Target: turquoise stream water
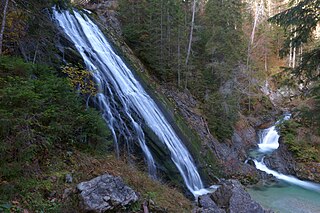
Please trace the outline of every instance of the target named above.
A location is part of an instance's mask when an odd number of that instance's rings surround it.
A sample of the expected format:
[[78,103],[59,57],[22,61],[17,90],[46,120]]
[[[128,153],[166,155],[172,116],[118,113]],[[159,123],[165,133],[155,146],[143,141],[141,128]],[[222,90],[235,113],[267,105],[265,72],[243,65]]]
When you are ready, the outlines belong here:
[[260,187],[256,186],[248,189],[248,191],[251,195],[253,199],[260,203],[264,208],[270,209],[276,212],[287,213],[320,213],[320,184],[307,181],[304,181],[292,176],[283,174],[268,168],[264,163],[264,156],[269,153],[275,151],[279,146],[279,141],[280,136],[276,128],[276,124],[282,123],[285,120],[289,120],[292,114],[287,114],[274,125],[260,132],[259,137],[260,140],[258,145],[259,149],[251,153],[252,158],[253,156],[256,168],[276,177],[279,181],[277,184],[261,186]]
[[275,185],[269,186],[256,187],[248,188],[247,190],[250,194],[252,198],[258,202],[264,207],[272,210],[276,212],[287,213],[320,213],[320,193],[315,191],[310,190],[299,187],[300,186],[289,185],[285,183],[280,183]]

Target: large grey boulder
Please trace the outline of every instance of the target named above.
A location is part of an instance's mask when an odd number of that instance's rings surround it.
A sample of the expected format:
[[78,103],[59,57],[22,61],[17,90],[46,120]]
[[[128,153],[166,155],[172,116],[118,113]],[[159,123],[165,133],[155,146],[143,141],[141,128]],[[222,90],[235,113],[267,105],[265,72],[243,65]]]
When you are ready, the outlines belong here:
[[198,205],[202,208],[197,209],[196,213],[226,213],[226,211],[218,207],[216,203],[211,199],[209,194],[201,196],[198,199]]
[[217,206],[225,210],[230,213],[269,213],[273,211],[263,209],[260,204],[255,201],[250,197],[249,193],[245,191],[245,190],[239,181],[235,180],[227,180],[210,196],[213,201],[217,204]]
[[220,181],[221,186],[217,190],[211,194],[203,195],[198,198],[198,208],[195,209],[194,213],[227,213],[225,212],[232,213],[272,213],[272,211],[263,209],[260,204],[255,201],[251,199],[250,195],[245,190],[239,181],[235,180]]
[[77,185],[77,188],[80,192],[81,205],[84,211],[89,212],[105,212],[109,210],[118,210],[122,209],[126,206],[138,200],[138,196],[131,188],[124,184],[124,183],[120,177],[115,177],[111,175],[105,174],[86,182],[83,182]]

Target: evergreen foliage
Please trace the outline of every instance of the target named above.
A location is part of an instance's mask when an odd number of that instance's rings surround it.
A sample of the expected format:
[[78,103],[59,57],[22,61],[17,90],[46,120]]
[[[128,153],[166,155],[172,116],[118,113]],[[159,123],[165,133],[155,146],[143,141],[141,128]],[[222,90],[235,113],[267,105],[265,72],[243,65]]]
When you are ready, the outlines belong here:
[[208,125],[211,133],[217,137],[221,141],[231,137],[233,133],[233,125],[237,120],[238,116],[238,112],[236,106],[236,99],[231,95],[224,97],[223,98],[219,92],[214,93],[210,94],[209,99],[205,102],[204,107],[204,111],[208,121]]
[[302,125],[292,120],[290,121],[286,121],[282,124],[281,125],[281,135],[283,138],[284,143],[288,146],[289,150],[293,153],[297,160],[301,162],[319,162],[320,160],[319,156],[320,152],[320,146],[319,142],[315,142],[311,140],[307,137],[303,138],[299,138],[298,133],[299,129]]
[[301,123],[305,126],[307,127],[315,133],[319,135],[320,135],[320,85],[318,81],[312,88],[310,92],[309,99],[310,97],[309,104],[304,106],[299,109],[301,118]]
[[294,75],[300,78],[305,85],[309,84],[311,82],[315,82],[320,80],[320,76],[319,72],[320,68],[320,60],[319,62],[320,56],[320,41],[319,41],[316,47],[307,52],[303,53],[301,57],[302,59],[300,63],[295,69],[291,70]]
[[320,148],[319,144],[320,126],[320,94],[319,85],[320,77],[319,73],[320,65],[320,47],[319,38],[316,37],[316,29],[320,22],[320,0],[302,0],[295,4],[295,1],[292,1],[292,7],[272,17],[270,21],[284,27],[286,34],[286,39],[281,53],[282,57],[294,48],[304,48],[304,53],[300,57],[299,63],[296,67],[286,68],[287,74],[291,80],[287,79],[290,84],[303,85],[302,94],[302,98],[306,100],[304,105],[298,108],[298,116],[291,121],[284,122],[281,130],[281,134],[284,142],[288,145],[289,149],[294,155],[299,162],[319,162],[319,152]]
[[201,58],[201,64],[198,70],[202,70],[201,73],[202,79],[201,84],[203,92],[206,96],[199,97],[204,101],[203,109],[208,120],[210,131],[221,140],[231,137],[233,133],[233,125],[237,119],[238,115],[239,95],[235,86],[235,72],[240,72],[237,67],[243,60],[244,44],[242,28],[242,17],[241,13],[243,5],[240,2],[231,0],[225,1],[209,0],[206,4],[204,10],[204,14],[201,20],[201,28],[198,33],[201,39],[197,44],[199,47],[199,58]]
[[[320,0],[303,0],[298,3],[290,8],[276,15],[269,20],[285,28],[286,32],[286,38],[282,52],[282,56],[288,53],[290,48],[296,48],[309,43],[313,42],[315,39],[318,40],[318,38],[315,38],[315,32],[316,28],[320,22]],[[292,73],[301,78],[301,80],[308,82],[312,81],[319,80],[320,77],[319,72],[320,60],[319,62],[320,54],[320,45],[319,40],[306,52],[301,56],[302,59],[300,64],[296,68],[292,70]]]
[[[292,47],[298,47],[311,41],[314,37],[314,32],[320,20],[320,12],[319,14],[320,6],[320,0],[302,0],[295,5],[288,9],[276,15],[269,19],[272,22],[278,24],[282,26],[286,29],[288,39],[286,41],[284,45],[285,51],[289,48],[291,43]],[[293,4],[297,1],[291,1],[291,4]]]
[[[287,35],[282,52],[286,54],[291,47],[299,47],[306,44],[311,45],[306,52],[301,55],[301,61],[297,67],[288,70],[294,75],[294,77],[300,79],[299,83],[303,83],[306,88],[305,88],[315,101],[315,106],[310,108],[308,113],[306,110],[302,114],[307,123],[310,121],[318,127],[320,126],[320,119],[316,112],[318,112],[320,108],[318,102],[320,95],[318,88],[320,77],[319,73],[320,65],[320,47],[319,38],[315,38],[315,31],[317,26],[320,22],[320,0],[303,0],[290,8],[276,15],[270,19],[270,21],[278,24],[285,28],[287,32]],[[313,119],[310,119],[310,115],[312,115]]]
[[[217,67],[218,71],[216,71],[217,75],[221,75],[220,81],[224,82],[230,78],[230,74],[232,70],[242,59],[244,50],[243,33],[241,28],[242,24],[242,4],[238,1],[227,1],[209,0],[205,6],[205,13],[202,26],[202,41],[205,45],[204,49],[208,60],[211,62],[207,66],[213,70]],[[224,68],[223,70],[218,68],[218,64],[223,64]]]
[[181,70],[182,64],[184,60],[188,27],[185,22],[188,15],[186,12],[187,3],[182,1],[168,0],[152,0],[148,1],[140,0],[136,1],[120,0],[120,10],[123,26],[123,32],[126,39],[134,48],[139,57],[147,64],[158,78],[163,81],[174,81],[177,77],[179,68]]
[[102,151],[107,149],[109,144],[107,139],[110,135],[99,113],[92,109],[85,109],[80,99],[68,84],[66,79],[57,77],[53,70],[44,66],[37,66],[25,63],[21,59],[8,57],[0,57],[0,112],[0,157],[1,178],[4,180],[9,180],[25,174],[26,165],[36,163],[40,166],[45,163],[48,154],[48,150],[55,146],[68,148],[77,147],[87,147],[98,148]]
[[9,55],[22,56],[25,61],[36,63],[46,63],[52,66],[57,64],[58,57],[56,46],[57,39],[55,26],[50,17],[50,7],[59,2],[62,3],[68,1],[56,0],[44,0],[40,1],[36,0],[17,0],[13,1],[9,1],[7,16],[7,22],[5,26],[3,44],[3,50],[4,54]]
[[185,87],[202,102],[202,108],[208,120],[210,130],[221,139],[229,137],[233,131],[232,126],[237,119],[238,101],[238,94],[232,85],[227,95],[223,93],[225,85],[231,85],[237,70],[237,66],[243,61],[244,43],[242,28],[242,16],[241,14],[243,6],[240,2],[233,0],[222,1],[214,0],[210,0],[205,3],[201,1],[197,1],[197,6],[191,53],[188,65],[184,63],[186,58],[192,11],[192,1],[158,0],[145,1],[141,0],[136,1],[120,0],[120,11],[123,27],[124,36],[140,58],[147,64],[154,75],[164,83],[176,84],[179,88]]

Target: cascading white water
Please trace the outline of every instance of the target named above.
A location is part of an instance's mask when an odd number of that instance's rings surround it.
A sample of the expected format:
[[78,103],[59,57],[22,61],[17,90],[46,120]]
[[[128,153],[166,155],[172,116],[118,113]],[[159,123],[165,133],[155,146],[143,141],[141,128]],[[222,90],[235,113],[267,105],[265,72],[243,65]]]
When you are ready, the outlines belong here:
[[[290,119],[291,115],[287,113],[282,120],[277,121],[275,125],[262,131],[260,135],[260,143],[258,144],[259,148],[258,152],[264,153],[276,150],[279,146],[279,142],[278,141],[280,137],[276,129],[276,125],[282,123],[283,121],[288,120]],[[263,161],[265,157],[263,157],[259,160],[255,159],[253,160],[257,169],[265,172],[268,174],[270,174],[279,179],[287,182],[301,187],[319,192],[320,192],[320,184],[318,184],[306,181],[299,180],[299,179],[292,176],[285,175],[277,172],[268,168]]]
[[261,136],[261,143],[258,144],[260,153],[261,152],[267,152],[272,151],[278,148],[279,146],[278,140],[280,136],[278,134],[275,128],[277,127],[273,126],[269,128],[262,131]]
[[113,133],[116,144],[119,138],[127,142],[127,147],[130,147],[130,141],[138,140],[147,161],[150,173],[155,174],[156,168],[155,163],[147,145],[141,125],[143,121],[156,134],[161,142],[166,145],[170,152],[172,160],[179,171],[188,189],[196,196],[207,192],[203,187],[202,181],[191,156],[186,148],[151,97],[145,91],[141,85],[135,78],[133,74],[120,57],[115,53],[107,40],[99,28],[84,14],[74,11],[72,14],[68,11],[59,12],[53,8],[54,17],[59,25],[72,41],[83,58],[88,70],[93,70],[94,77],[99,87],[99,92],[94,101],[100,106],[105,120]]
[[313,182],[299,180],[299,179],[292,176],[285,175],[277,172],[268,168],[264,163],[265,162],[261,161],[253,160],[256,166],[256,168],[267,173],[268,174],[270,174],[279,179],[287,182],[301,187],[319,192],[320,192],[320,184],[312,183]]
[[259,151],[263,153],[272,151],[278,148],[279,147],[279,143],[278,141],[280,137],[276,129],[276,125],[286,120],[289,120],[291,116],[290,114],[286,114],[282,120],[277,121],[275,125],[263,130],[259,136],[260,142],[258,145],[259,147]]

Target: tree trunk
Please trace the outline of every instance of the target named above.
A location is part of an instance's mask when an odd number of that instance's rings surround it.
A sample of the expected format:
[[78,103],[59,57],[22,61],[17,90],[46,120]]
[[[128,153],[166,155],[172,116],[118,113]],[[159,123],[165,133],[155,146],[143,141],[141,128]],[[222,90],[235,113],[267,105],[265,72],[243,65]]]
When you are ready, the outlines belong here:
[[300,48],[299,60],[299,64],[303,63],[302,62],[303,48],[302,44]]
[[194,0],[193,3],[192,14],[192,18],[190,32],[189,41],[186,60],[186,65],[188,65],[191,49],[192,40],[193,36],[194,23],[195,15],[196,4],[196,0]]
[[189,69],[188,65],[191,49],[193,34],[194,25],[195,15],[196,4],[196,0],[193,1],[192,16],[191,26],[190,28],[189,41],[187,53],[186,60],[185,65],[186,63],[186,71],[185,84],[185,88],[187,88],[188,81]]
[[4,31],[6,22],[6,16],[8,5],[9,0],[5,0],[4,8],[3,12],[3,16],[1,28],[0,33],[0,55],[2,55],[3,38]]
[[168,50],[167,59],[168,67],[170,67],[170,60],[172,55],[171,52],[171,28],[170,17],[169,8],[167,8],[167,38]]
[[256,28],[258,24],[259,16],[260,18],[260,13],[262,13],[263,5],[263,0],[261,0],[260,3],[255,2],[255,6],[256,10],[255,11],[255,15],[253,24],[253,28],[251,34],[251,36],[250,40],[248,44],[247,63],[246,63],[249,75],[249,80],[248,84],[249,86],[248,91],[249,111],[250,113],[251,111],[251,95],[252,73],[253,75],[252,70],[250,64],[252,48],[252,46],[254,42]]
[[[295,68],[296,64],[296,50],[297,52],[296,47],[293,48],[292,64],[292,68]],[[294,35],[294,39],[295,38],[297,34],[295,31]],[[296,28],[295,29],[296,31]]]
[[161,9],[160,24],[160,35],[161,33],[160,37],[161,41],[160,42],[160,61],[161,71],[163,71],[163,60],[164,56],[163,51],[163,43],[164,45],[163,38],[163,1],[161,0]]
[[181,52],[180,37],[180,26],[178,26],[178,45],[177,43],[178,47],[177,45],[178,59],[178,65],[177,69],[178,75],[178,86],[180,89],[181,85]]
[[[292,42],[292,37],[290,37],[290,43],[289,47],[290,45],[289,56],[289,67],[292,67],[292,57],[293,53]],[[292,26],[290,29],[291,33],[292,31]]]
[[264,65],[265,71],[267,74],[268,68],[268,53],[266,45],[264,45],[264,58],[265,64]]

